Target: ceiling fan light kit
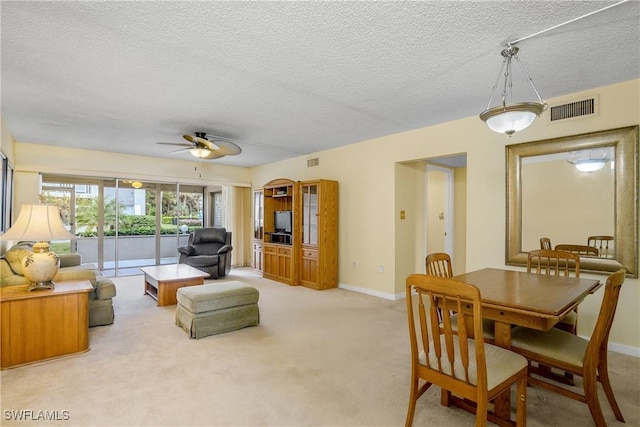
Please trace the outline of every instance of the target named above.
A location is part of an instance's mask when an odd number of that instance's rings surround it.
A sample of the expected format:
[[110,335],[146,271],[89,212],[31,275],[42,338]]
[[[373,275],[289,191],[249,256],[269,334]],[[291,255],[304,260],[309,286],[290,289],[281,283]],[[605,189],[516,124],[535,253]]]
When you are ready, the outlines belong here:
[[[547,105],[543,100],[517,55],[519,48],[510,45],[505,49],[500,52],[504,59],[490,98],[486,110],[479,115],[480,119],[484,121],[491,130],[511,136],[512,134],[525,129],[531,125],[535,119],[547,109]],[[527,78],[538,98],[539,102],[528,102],[512,103],[512,59],[514,58],[521,68]],[[504,80],[502,94],[502,104],[491,108],[491,105],[495,92],[502,76],[504,76]]]
[[[191,155],[197,158],[210,160],[221,158],[228,155],[239,155],[243,150],[236,144],[227,140],[228,138],[217,137],[210,135],[209,136],[204,132],[195,132],[194,135],[184,134],[183,138],[190,143],[172,143],[158,142],[158,144],[186,147],[178,151],[188,150]],[[221,140],[211,141],[212,138],[221,138]]]
[[211,152],[208,148],[200,147],[192,147],[194,148],[189,148],[189,151],[192,156],[199,158],[206,158]]

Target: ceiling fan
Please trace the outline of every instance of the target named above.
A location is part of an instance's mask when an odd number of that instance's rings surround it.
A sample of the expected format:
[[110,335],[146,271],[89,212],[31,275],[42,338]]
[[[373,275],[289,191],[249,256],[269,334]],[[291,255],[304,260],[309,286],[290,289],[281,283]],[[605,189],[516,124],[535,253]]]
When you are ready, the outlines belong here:
[[194,135],[184,134],[183,138],[190,143],[177,143],[159,142],[156,144],[186,147],[173,152],[186,151],[187,149],[192,156],[202,159],[217,159],[229,155],[236,155],[242,152],[241,148],[236,144],[232,142],[227,138],[220,137],[212,135],[208,135],[204,132],[195,132]]

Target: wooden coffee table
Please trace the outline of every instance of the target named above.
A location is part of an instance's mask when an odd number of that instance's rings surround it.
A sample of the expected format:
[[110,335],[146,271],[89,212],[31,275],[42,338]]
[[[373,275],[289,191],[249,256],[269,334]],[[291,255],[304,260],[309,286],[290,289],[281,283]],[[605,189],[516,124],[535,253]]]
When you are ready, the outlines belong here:
[[149,295],[157,301],[157,306],[175,305],[177,303],[176,294],[178,288],[189,286],[200,285],[204,284],[204,279],[210,276],[210,274],[184,264],[172,264],[168,265],[151,266],[140,268],[144,272],[145,286],[144,292]]

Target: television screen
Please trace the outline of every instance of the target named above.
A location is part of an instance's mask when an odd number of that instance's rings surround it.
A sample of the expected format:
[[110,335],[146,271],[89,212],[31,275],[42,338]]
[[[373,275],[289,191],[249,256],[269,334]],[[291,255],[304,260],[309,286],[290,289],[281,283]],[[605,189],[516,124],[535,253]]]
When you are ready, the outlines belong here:
[[292,211],[274,211],[274,228],[276,232],[282,232],[291,233],[292,229]]

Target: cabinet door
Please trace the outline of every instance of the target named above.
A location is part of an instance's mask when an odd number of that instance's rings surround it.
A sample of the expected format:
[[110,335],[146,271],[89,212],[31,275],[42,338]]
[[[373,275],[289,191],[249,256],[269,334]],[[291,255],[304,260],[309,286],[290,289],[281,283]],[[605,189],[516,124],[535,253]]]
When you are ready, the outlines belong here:
[[275,278],[278,274],[278,262],[277,249],[275,245],[270,245],[264,244],[263,247],[264,260],[263,269],[263,276],[268,277]]
[[303,248],[302,252],[301,265],[301,280],[302,284],[311,286],[312,287],[318,287],[318,251],[309,249]]
[[314,183],[312,184],[307,184],[302,186],[302,243],[305,245],[318,245],[318,185]]
[[277,261],[278,265],[278,277],[288,283],[292,283],[293,275],[292,252],[290,247],[278,247]]

